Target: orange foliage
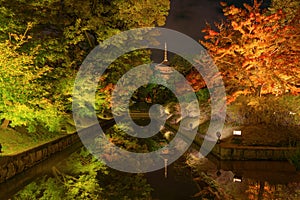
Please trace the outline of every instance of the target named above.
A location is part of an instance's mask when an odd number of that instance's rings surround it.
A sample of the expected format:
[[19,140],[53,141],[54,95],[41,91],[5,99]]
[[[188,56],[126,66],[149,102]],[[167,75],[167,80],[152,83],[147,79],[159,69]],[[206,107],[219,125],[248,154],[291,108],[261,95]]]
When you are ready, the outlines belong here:
[[224,14],[228,18],[227,23],[217,24],[218,32],[216,33],[209,25],[202,31],[206,33],[205,41],[199,41],[205,46],[221,72],[226,86],[228,96],[228,102],[233,101],[238,95],[249,94],[262,94],[269,93],[278,95],[288,92],[295,94],[299,94],[300,76],[300,36],[299,19],[290,24],[282,24],[285,15],[280,11],[276,13],[267,15],[260,10],[260,4],[255,0],[253,6],[245,4],[243,9],[237,8],[233,6],[227,6],[222,2]]
[[186,78],[187,80],[194,90],[196,92],[205,87],[206,87],[206,84],[202,77],[197,71],[193,70],[186,76]]

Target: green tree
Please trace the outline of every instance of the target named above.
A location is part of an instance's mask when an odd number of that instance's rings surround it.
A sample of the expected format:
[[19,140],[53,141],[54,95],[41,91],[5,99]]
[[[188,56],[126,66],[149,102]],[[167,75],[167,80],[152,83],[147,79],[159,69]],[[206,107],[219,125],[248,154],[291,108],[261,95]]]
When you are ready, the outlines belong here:
[[59,106],[47,98],[47,92],[39,81],[45,73],[51,70],[47,67],[39,68],[34,64],[35,54],[38,49],[32,49],[32,54],[29,54],[19,51],[23,44],[27,42],[28,38],[25,34],[21,35],[11,34],[11,40],[7,40],[4,42],[0,43],[0,84],[1,88],[0,93],[0,120],[3,120],[1,128],[6,128],[11,120],[11,126],[18,126],[22,125],[27,126],[30,131],[34,131],[37,124],[40,124],[46,127],[51,131],[56,131],[59,123],[59,112],[60,114]]
[[[152,0],[147,1],[121,0],[104,1],[100,0],[41,0],[37,1],[33,0],[18,0],[14,1],[0,0],[0,42],[5,44],[7,40],[12,41],[17,40],[12,36],[22,35],[26,29],[29,22],[33,26],[25,32],[31,39],[19,45],[18,50],[12,49],[20,54],[31,55],[31,64],[40,70],[46,70],[37,77],[33,77],[29,87],[36,87],[36,90],[42,90],[43,96],[36,95],[35,97],[36,92],[28,93],[28,98],[32,98],[37,105],[36,111],[44,111],[45,108],[40,109],[44,104],[50,107],[54,104],[56,108],[60,110],[59,114],[71,113],[72,93],[73,83],[78,69],[85,57],[98,43],[119,32],[133,28],[152,26],[163,25],[169,9],[170,2],[166,0],[159,2]],[[102,92],[101,87],[105,90],[107,85],[114,84],[120,75],[137,64],[142,63],[149,59],[149,51],[138,51],[124,56],[114,63],[107,72],[108,72],[100,81],[98,94],[100,110],[104,107],[109,107],[105,101],[109,99],[110,93],[106,91]],[[24,101],[19,108],[19,114],[23,121],[24,125],[29,123],[24,116],[27,111],[23,109]],[[3,115],[8,115],[6,110],[2,110],[6,104],[2,103],[0,111]],[[8,79],[6,85],[14,85],[16,80]],[[15,119],[10,116],[5,116],[9,117],[13,126]],[[24,74],[28,73],[30,77],[30,71],[23,70]],[[32,84],[38,80],[39,86]],[[20,90],[16,90],[14,92],[17,96]],[[40,118],[47,118],[47,116],[41,115]],[[48,100],[41,103],[43,98]],[[27,65],[26,62],[19,67]],[[138,59],[133,63],[132,59]],[[14,57],[19,58],[19,54]],[[64,119],[59,117],[55,119]]]

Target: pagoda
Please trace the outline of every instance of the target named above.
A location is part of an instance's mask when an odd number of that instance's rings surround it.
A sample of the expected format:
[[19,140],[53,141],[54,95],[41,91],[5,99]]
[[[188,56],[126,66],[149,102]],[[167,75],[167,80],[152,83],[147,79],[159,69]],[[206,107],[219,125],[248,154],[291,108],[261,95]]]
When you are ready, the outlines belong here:
[[167,80],[169,79],[174,70],[171,66],[170,68],[170,64],[167,57],[167,44],[165,43],[164,60],[159,64],[155,66],[155,70],[159,71],[161,74],[161,76]]

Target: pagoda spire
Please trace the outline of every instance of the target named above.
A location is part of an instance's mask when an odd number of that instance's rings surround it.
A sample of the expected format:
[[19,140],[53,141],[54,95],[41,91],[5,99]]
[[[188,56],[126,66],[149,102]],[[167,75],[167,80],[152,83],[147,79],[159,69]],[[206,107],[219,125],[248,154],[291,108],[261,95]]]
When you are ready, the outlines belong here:
[[168,62],[167,53],[167,43],[165,41],[165,46],[164,57],[164,61],[162,62]]
[[167,50],[167,44],[165,41],[165,44],[164,59],[159,65],[158,63],[155,67],[155,69],[161,73],[161,76],[167,80],[168,80],[173,72],[173,68],[169,66],[171,65],[170,64],[168,60],[167,53],[168,53]]

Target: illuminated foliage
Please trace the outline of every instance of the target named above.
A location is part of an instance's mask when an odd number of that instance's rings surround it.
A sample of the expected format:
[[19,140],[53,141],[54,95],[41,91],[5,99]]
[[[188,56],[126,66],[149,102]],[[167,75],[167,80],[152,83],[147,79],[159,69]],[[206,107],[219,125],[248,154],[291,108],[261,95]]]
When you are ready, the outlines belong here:
[[295,27],[290,24],[282,24],[281,20],[286,16],[280,11],[267,15],[260,10],[260,4],[255,1],[253,7],[244,3],[244,9],[238,8],[234,6],[228,6],[222,2],[224,14],[228,19],[224,22],[216,25],[218,30],[216,31],[208,25],[206,29],[202,31],[206,33],[205,37],[206,41],[200,41],[208,50],[222,74],[229,97],[228,102],[234,101],[237,96],[244,94],[260,95],[268,93],[279,95],[288,92],[295,94],[299,93],[299,88],[297,88],[300,78],[299,57],[300,59],[299,44],[299,28]]
[[275,13],[279,11],[280,10],[286,14],[285,21],[289,22],[289,21],[293,20],[293,19],[297,14],[298,11],[299,13],[300,5],[300,1],[296,0],[283,0],[285,1],[279,0],[272,0],[271,6],[269,9],[271,13]]
[[[175,55],[170,62],[170,65],[174,67],[174,68],[185,76],[187,80],[194,90],[196,92],[205,87],[206,87],[206,85],[203,79],[197,70],[193,68],[191,64],[188,61],[177,55]],[[179,85],[182,83],[178,83]]]
[[58,116],[60,112],[59,107],[56,103],[48,98],[47,90],[45,88],[39,81],[46,73],[50,71],[50,68],[46,66],[40,68],[34,64],[35,54],[38,49],[33,49],[31,54],[19,52],[22,45],[26,43],[29,37],[24,34],[22,35],[17,35],[11,34],[11,40],[7,40],[1,43],[0,44],[0,88],[1,86],[0,95],[0,120],[4,120],[6,123],[1,127],[4,128],[8,125],[7,121],[11,121],[11,126],[18,126],[23,125],[28,127],[29,131],[35,131],[35,125],[40,124],[46,127],[51,131],[56,131],[60,120]]
[[[11,120],[11,125],[23,125],[27,126],[31,123],[35,124],[39,123],[35,119],[39,118],[43,125],[52,130],[57,130],[59,125],[63,118],[64,113],[71,113],[72,89],[77,70],[86,56],[97,44],[113,35],[125,30],[141,27],[163,25],[171,3],[167,0],[158,2],[153,0],[146,1],[104,0],[38,0],[18,0],[14,1],[0,0],[0,35],[1,51],[7,52],[2,54],[1,66],[1,78],[7,74],[14,75],[0,83],[10,87],[11,94],[15,95],[14,99],[21,95],[25,99],[14,100],[20,104],[14,103],[10,110],[5,107],[11,102],[6,100],[8,95],[3,97],[4,89],[1,93],[0,110],[1,119]],[[121,74],[140,63],[149,60],[149,52],[139,51],[125,56],[121,58],[108,68],[107,74],[101,80],[97,104],[100,108],[109,106],[108,102],[110,93],[105,90],[114,85]],[[17,49],[12,47],[23,34],[32,39],[19,44]],[[29,104],[34,104],[35,108],[27,108]],[[24,80],[20,78],[19,73],[24,76]],[[32,26],[27,30],[28,22]],[[14,73],[14,65],[18,67]],[[6,72],[8,66],[12,70]],[[8,45],[7,41],[14,42]],[[26,94],[26,88],[30,88]],[[33,116],[26,116],[35,113]],[[103,93],[101,88],[105,88]],[[55,121],[51,121],[52,117]]]

